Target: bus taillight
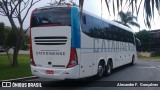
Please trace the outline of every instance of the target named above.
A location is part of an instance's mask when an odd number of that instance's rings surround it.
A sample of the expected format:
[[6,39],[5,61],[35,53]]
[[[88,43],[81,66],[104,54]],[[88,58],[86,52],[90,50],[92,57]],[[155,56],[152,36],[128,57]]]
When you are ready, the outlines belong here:
[[[31,20],[30,27],[30,64],[34,66],[36,66],[35,62],[34,61],[33,57],[32,44],[32,39],[31,35],[32,37],[31,33],[32,21],[32,17],[31,15],[30,22]],[[33,13],[36,9],[31,12]]]
[[75,48],[71,48],[70,57],[69,64],[68,62],[67,68],[70,68],[76,66],[78,63],[77,53]]
[[31,35],[30,37],[30,61],[31,65],[36,66],[35,61],[34,63],[33,56],[32,48],[32,44]]

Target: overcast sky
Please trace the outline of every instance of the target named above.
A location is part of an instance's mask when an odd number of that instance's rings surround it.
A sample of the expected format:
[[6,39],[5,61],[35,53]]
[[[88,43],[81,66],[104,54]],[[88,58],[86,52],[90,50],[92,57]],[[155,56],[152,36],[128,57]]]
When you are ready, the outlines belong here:
[[[101,4],[100,0],[85,0],[84,9],[87,11],[97,15],[101,17],[101,13],[102,14],[102,18],[104,18],[110,20],[114,20],[119,18],[116,15],[115,18],[113,14],[109,15],[107,11],[107,6],[106,8],[105,0],[102,0],[102,10],[101,8]],[[37,4],[33,6],[28,15],[26,19],[24,24],[24,28],[25,28],[29,27],[30,19],[31,11],[36,8],[44,6],[48,5],[46,6],[48,6],[51,1],[51,0],[41,0],[41,1],[37,3]],[[157,11],[155,9],[155,16],[154,23],[152,20],[152,28],[151,28],[152,30],[156,29],[160,29],[160,16],[159,16]],[[140,30],[145,29],[147,29],[144,23],[142,10],[144,9],[142,7],[140,10],[140,13],[138,17],[138,23],[139,23],[141,27]],[[2,16],[0,16],[0,22],[4,22],[6,25],[10,26],[10,24],[7,18]],[[135,32],[139,31],[139,29],[140,28],[132,27]],[[72,0],[78,4],[78,1],[80,0]],[[125,10],[125,6],[123,10],[124,10],[125,13],[126,8]],[[67,0],[65,1],[70,1],[68,0]],[[113,8],[111,7],[110,7],[111,9]],[[19,23],[17,22],[16,22],[17,24]],[[55,0],[52,0],[53,1]]]

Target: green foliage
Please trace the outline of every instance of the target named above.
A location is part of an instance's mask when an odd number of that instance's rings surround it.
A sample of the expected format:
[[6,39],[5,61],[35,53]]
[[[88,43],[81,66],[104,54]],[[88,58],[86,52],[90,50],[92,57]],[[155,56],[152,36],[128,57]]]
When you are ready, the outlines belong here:
[[136,38],[137,38],[141,41],[141,45],[142,46],[138,47],[138,51],[151,51],[149,49],[150,45],[149,47],[150,43],[149,44],[150,40],[150,32],[146,31],[147,30],[143,30],[141,31],[136,33]]
[[[15,34],[11,27],[7,26],[6,27],[4,23],[0,23],[0,46],[2,46],[7,49],[14,47],[16,43],[16,39]],[[29,37],[28,35],[24,35],[23,38],[21,49],[24,50],[28,50],[29,48],[29,40],[30,42]]]
[[155,56],[159,56],[160,58],[160,52],[155,52]]
[[5,34],[7,34],[6,37],[6,41],[5,46],[7,46],[9,48],[13,47],[14,45],[15,47],[16,39],[15,35],[13,31],[14,30],[7,30],[9,31]]
[[15,39],[16,41],[15,35],[11,27],[7,26],[6,27],[4,23],[0,23],[0,46],[2,46],[7,49],[8,49],[14,46],[15,44]]
[[22,43],[22,48],[20,49],[25,50],[29,50],[29,47],[30,39],[28,35],[24,35]]
[[160,56],[148,57],[143,56],[139,56],[138,59],[139,60],[151,61],[149,60],[153,61],[160,61]]

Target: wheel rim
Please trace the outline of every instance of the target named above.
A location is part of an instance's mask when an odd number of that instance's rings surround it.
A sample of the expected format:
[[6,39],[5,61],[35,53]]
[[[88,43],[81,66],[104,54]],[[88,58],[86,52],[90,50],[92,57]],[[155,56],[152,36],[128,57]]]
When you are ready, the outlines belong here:
[[102,76],[104,71],[103,67],[104,66],[100,65],[98,67],[98,72],[99,76]]

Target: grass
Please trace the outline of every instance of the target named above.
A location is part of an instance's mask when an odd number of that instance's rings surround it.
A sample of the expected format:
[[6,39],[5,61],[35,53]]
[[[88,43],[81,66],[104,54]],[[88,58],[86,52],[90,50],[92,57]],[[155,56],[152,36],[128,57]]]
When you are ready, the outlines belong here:
[[160,61],[160,56],[150,57],[139,56],[138,59],[141,60],[146,60],[151,61],[149,60],[154,61]]
[[0,54],[0,80],[12,79],[24,77],[31,76],[30,63],[29,55],[18,55],[18,59],[19,65],[16,67],[12,67],[9,60],[8,61],[7,55],[3,54]]

